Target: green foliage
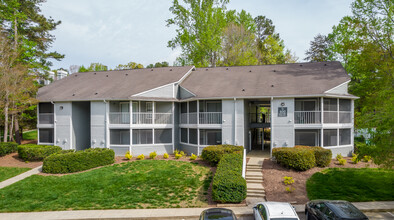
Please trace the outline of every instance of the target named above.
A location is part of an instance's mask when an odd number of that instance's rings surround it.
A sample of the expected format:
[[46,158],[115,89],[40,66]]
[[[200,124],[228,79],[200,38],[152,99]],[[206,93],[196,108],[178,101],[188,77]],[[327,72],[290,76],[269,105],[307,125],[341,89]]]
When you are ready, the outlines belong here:
[[72,152],[56,154],[53,154],[45,158],[43,163],[43,167],[42,169],[44,173],[71,173],[85,170],[114,163],[114,158],[115,154],[112,149],[102,148],[92,148],[82,151]]
[[134,62],[129,62],[129,63],[124,65],[120,64],[114,69],[117,70],[132,69],[141,69],[145,67],[141,64],[138,64]]
[[18,175],[29,170],[30,170],[30,168],[26,168],[12,167],[0,167],[0,182],[4,181],[5,180]]
[[394,57],[393,53],[394,43],[393,35],[394,29],[394,5],[392,1],[384,0],[355,0],[351,5],[352,15],[348,16],[342,18],[338,25],[334,26],[332,32],[329,36],[333,43],[330,49],[333,53],[336,59],[342,61],[346,70],[351,78],[349,86],[349,92],[361,98],[355,100],[355,127],[369,129],[371,135],[370,144],[364,146],[368,148],[375,163],[391,169],[394,165],[394,125],[394,119],[393,115],[394,109],[394,88],[393,84],[394,80]]
[[327,36],[319,34],[313,38],[315,39],[314,40],[310,42],[310,47],[305,53],[306,57],[305,60],[308,61],[320,62],[333,60],[333,56],[332,51],[328,50],[332,44],[331,39]]
[[192,153],[190,157],[190,160],[196,160],[197,159],[197,155],[196,155]]
[[[37,140],[38,138],[37,139],[38,135],[37,130],[33,130],[33,131],[24,132],[23,135],[23,140]],[[37,118],[35,118],[35,123],[37,123]],[[26,117],[21,117],[24,118]],[[36,112],[35,114],[37,114]]]
[[339,161],[339,160],[344,158],[343,157],[340,153],[336,155],[336,159]]
[[394,170],[390,169],[390,170],[370,168],[331,168],[315,173],[307,180],[306,185],[307,195],[310,200],[318,199],[339,200],[346,200],[352,202],[381,201],[394,201],[394,187],[389,187],[394,181]]
[[371,160],[371,156],[365,155],[363,158],[364,163],[365,162],[369,162]]
[[168,159],[169,158],[169,154],[168,153],[164,153],[163,157],[164,159]]
[[295,188],[291,186],[289,186],[285,188],[286,192],[291,193],[296,190],[295,189]]
[[307,170],[315,166],[316,162],[315,158],[314,153],[313,151],[309,149],[305,149],[286,147],[282,147],[280,148],[274,148],[272,152],[272,154],[276,159],[279,164],[288,168],[292,168],[296,170],[303,171]]
[[177,153],[175,153],[175,159],[179,159],[183,156],[181,154]]
[[288,177],[286,176],[282,178],[284,179],[283,182],[285,185],[290,185],[294,183],[295,182],[293,178],[294,177]]
[[127,163],[116,164],[70,175],[54,176],[33,175],[1,190],[0,191],[0,212],[20,212],[43,211],[78,210],[129,209],[142,209],[207,207],[204,184],[205,180],[209,180],[209,167],[188,162],[167,160],[144,160]]
[[230,153],[223,155],[223,156],[218,165],[213,181],[212,196],[213,200],[218,202],[225,203],[239,203],[243,201],[246,197],[246,193],[247,189],[246,184],[246,180],[242,176],[242,168],[243,158],[242,154]]
[[13,142],[1,142],[0,145],[0,156],[4,156],[8,154],[16,152],[18,147],[18,144]]
[[155,159],[157,156],[157,154],[155,150],[153,153],[152,151],[149,155],[150,160],[151,159]]
[[125,158],[128,160],[132,159],[132,155],[128,150],[125,155]]
[[107,71],[108,69],[108,67],[107,66],[100,63],[91,63],[89,67],[87,67],[87,68],[82,65],[81,67],[80,65],[78,72],[83,72],[100,71]]
[[154,65],[152,64],[147,65],[146,68],[153,68],[164,67],[168,67],[169,65],[169,63],[165,61],[161,62],[156,62]]
[[343,158],[339,158],[341,159],[338,159],[339,165],[345,165],[347,162],[347,160]]
[[312,150],[314,154],[316,163],[316,166],[321,167],[325,167],[329,165],[332,159],[332,151],[328,149],[324,149],[323,147],[317,146],[312,147],[310,146],[304,146],[298,145],[293,148],[300,149]]
[[52,154],[61,152],[62,148],[58,146],[37,145],[34,144],[28,144],[24,145],[19,145],[18,148],[18,156],[22,159],[26,161],[31,161],[42,160]]
[[219,162],[223,156],[224,154],[231,153],[237,153],[242,154],[244,148],[242,146],[224,145],[214,145],[203,148],[201,156],[203,158],[202,159],[207,161],[210,162],[211,165],[216,166]]
[[353,154],[351,160],[353,163],[354,164],[356,164],[360,161],[357,154]]
[[144,154],[139,154],[141,155],[137,156],[137,159],[140,160],[144,160],[145,157]]

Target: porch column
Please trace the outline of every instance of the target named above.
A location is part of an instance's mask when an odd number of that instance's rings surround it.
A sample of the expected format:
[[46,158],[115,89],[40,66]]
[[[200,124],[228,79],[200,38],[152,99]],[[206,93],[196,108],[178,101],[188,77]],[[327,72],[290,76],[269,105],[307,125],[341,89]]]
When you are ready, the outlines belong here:
[[323,146],[323,131],[324,115],[323,117],[324,111],[324,99],[325,98],[321,97],[321,122],[322,128],[321,126],[320,142],[320,146],[324,147]]

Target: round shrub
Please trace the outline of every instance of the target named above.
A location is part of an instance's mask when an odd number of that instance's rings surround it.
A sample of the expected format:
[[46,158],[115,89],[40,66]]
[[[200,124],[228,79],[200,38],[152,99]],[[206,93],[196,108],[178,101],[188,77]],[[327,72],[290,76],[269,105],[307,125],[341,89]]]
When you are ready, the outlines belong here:
[[1,143],[0,144],[0,156],[4,156],[8,154],[13,153],[17,151],[18,144],[14,142],[3,142]]
[[328,149],[324,149],[324,148],[319,146],[315,146],[311,147],[312,146],[306,146],[298,145],[293,148],[299,149],[310,150],[312,150],[315,156],[316,166],[321,167],[325,167],[329,165],[332,159],[332,151]]
[[243,148],[244,150],[243,146],[225,145],[211,145],[213,146],[208,146],[203,149],[201,155],[202,159],[207,161],[211,163],[210,164],[214,166],[218,164],[220,160],[223,156],[224,154],[237,152],[238,153],[242,154]]
[[273,149],[272,155],[275,157],[279,164],[288,168],[292,168],[299,171],[304,171],[314,167],[316,162],[314,153],[312,150],[308,149],[303,149],[287,147],[280,147],[282,148],[277,148]]
[[52,154],[61,152],[62,148],[58,146],[39,145],[31,144],[28,144],[24,145],[19,145],[18,148],[18,154],[20,158],[26,161],[31,161],[42,160]]
[[85,170],[114,163],[115,152],[111,149],[103,148],[92,148],[82,151],[63,153],[59,153],[53,154],[45,158],[43,163],[43,167],[42,169],[44,173],[71,173]]

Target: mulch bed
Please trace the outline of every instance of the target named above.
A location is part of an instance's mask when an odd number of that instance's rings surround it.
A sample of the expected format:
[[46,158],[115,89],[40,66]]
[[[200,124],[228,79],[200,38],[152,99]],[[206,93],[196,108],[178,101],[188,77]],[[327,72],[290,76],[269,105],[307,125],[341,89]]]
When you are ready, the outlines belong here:
[[18,157],[18,153],[11,153],[13,154],[9,154],[2,157],[0,157],[0,167],[21,167],[34,168],[40,166],[44,162],[40,161],[36,161],[26,162]]
[[[346,165],[339,165],[335,159],[331,161],[330,166],[323,168],[316,167],[306,171],[302,171],[302,172],[289,169],[283,167],[278,164],[270,159],[265,159],[263,165],[263,176],[264,180],[263,185],[265,189],[266,195],[266,200],[271,201],[288,202],[298,204],[304,204],[309,201],[306,190],[306,181],[315,173],[327,168],[335,168],[333,167],[342,168],[363,168],[367,167],[374,168],[379,167],[371,162],[366,163],[361,161],[357,164],[353,164],[351,161],[351,157],[344,157],[347,161]],[[295,189],[294,191],[290,193],[285,190],[286,186],[283,182],[283,176],[293,177],[295,181],[292,185]]]

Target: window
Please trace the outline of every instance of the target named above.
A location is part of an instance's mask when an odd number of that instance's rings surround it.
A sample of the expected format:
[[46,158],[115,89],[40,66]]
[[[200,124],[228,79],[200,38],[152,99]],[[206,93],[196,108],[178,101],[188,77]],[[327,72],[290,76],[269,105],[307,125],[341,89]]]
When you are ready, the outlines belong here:
[[216,130],[200,129],[200,145],[220,145],[222,142],[222,131],[220,130]]
[[319,99],[295,99],[295,111],[319,111]]
[[339,123],[351,123],[351,100],[345,99],[339,99]]
[[42,143],[54,143],[54,135],[53,137],[54,129],[52,128],[48,129],[39,129],[39,142]]
[[197,129],[189,129],[189,143],[192,144],[197,144]]
[[319,146],[320,132],[320,130],[295,130],[295,145],[314,146]]
[[154,134],[155,132],[155,144],[159,144],[172,143],[172,129],[155,129]]
[[110,144],[113,145],[130,145],[130,130],[126,129],[111,129],[110,132]]
[[337,99],[331,98],[324,98],[324,112],[323,116],[324,120],[324,123],[338,123],[338,112]]
[[258,209],[260,215],[262,218],[264,220],[268,219],[267,217],[267,213],[265,208],[264,205],[260,204],[257,206],[257,210]]
[[133,144],[151,144],[153,143],[152,136],[152,129],[133,129]]
[[340,145],[350,145],[351,143],[351,129],[339,129],[339,139]]
[[186,143],[188,143],[188,129],[186,128],[181,128],[181,142]]
[[325,129],[324,131],[323,129],[323,134],[324,146],[337,146],[337,130],[335,129]]

